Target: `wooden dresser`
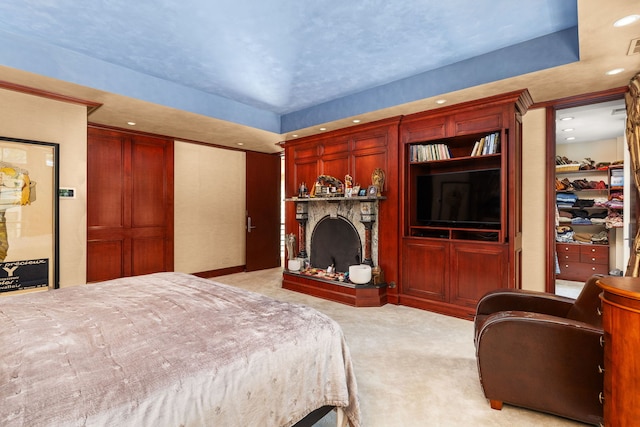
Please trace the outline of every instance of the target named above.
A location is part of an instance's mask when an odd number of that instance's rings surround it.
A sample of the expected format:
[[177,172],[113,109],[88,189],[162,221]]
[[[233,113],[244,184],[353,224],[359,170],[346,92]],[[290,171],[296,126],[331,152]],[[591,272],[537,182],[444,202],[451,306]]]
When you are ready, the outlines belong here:
[[605,245],[570,243],[557,243],[556,246],[560,271],[556,278],[577,281],[585,281],[594,274],[608,274],[609,270],[609,246]]
[[604,336],[604,414],[605,426],[637,426],[640,418],[640,278],[624,277],[611,277],[607,276],[600,279],[597,284],[604,290],[601,294]]

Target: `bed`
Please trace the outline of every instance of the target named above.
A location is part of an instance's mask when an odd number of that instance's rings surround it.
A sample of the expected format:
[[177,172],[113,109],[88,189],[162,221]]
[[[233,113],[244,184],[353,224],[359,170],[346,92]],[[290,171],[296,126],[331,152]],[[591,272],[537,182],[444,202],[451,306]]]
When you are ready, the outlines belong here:
[[265,296],[182,273],[158,273],[36,293],[0,297],[0,426],[292,426],[320,408],[338,407],[338,423],[358,427],[360,423],[357,387],[349,351],[339,325],[330,318],[306,306],[276,301]]

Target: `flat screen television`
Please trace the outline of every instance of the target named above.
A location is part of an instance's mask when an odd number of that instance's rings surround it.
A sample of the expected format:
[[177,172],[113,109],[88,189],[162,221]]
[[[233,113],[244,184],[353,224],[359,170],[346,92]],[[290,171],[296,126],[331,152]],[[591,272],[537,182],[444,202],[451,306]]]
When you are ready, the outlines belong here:
[[499,229],[501,217],[501,169],[484,169],[479,170],[439,173],[417,176],[416,197],[416,218],[421,225],[450,227],[455,228],[476,228]]

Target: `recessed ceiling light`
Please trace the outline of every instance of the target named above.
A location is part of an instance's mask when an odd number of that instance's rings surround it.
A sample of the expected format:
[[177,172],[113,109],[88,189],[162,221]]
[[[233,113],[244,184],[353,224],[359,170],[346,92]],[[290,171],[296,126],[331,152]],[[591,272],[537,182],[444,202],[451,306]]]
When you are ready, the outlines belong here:
[[435,101],[437,104],[443,104],[447,102],[446,99],[439,99]]
[[241,142],[238,142],[237,144],[238,146],[242,146],[245,144]]
[[574,128],[567,128],[562,130],[564,132],[570,132],[574,131]]
[[614,27],[620,27],[624,26],[629,25],[639,20],[640,20],[640,15],[634,14],[633,15],[629,15],[622,18],[614,22]]
[[575,119],[573,118],[575,117],[567,116],[569,117],[564,117],[559,120],[563,121],[567,121]]
[[354,123],[359,123],[362,121],[359,119],[355,119],[351,121]]
[[574,137],[568,137],[564,139],[568,141],[569,141],[577,139]]
[[136,124],[136,122],[130,121],[126,123],[131,126],[135,126]]
[[624,68],[618,68],[610,70],[605,73],[607,75],[615,75],[620,73],[624,71]]
[[320,131],[323,131],[328,130],[324,127],[319,128]]
[[296,138],[297,136],[298,138],[298,134],[293,134],[292,137]]

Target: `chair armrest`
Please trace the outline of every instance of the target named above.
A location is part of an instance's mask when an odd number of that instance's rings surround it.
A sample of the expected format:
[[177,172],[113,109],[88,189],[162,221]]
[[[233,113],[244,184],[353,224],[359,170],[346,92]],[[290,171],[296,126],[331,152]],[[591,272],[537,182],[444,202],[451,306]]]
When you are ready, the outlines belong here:
[[561,317],[565,317],[575,301],[574,299],[562,296],[541,292],[517,289],[499,289],[490,292],[483,296],[479,301],[476,308],[476,315],[487,315],[501,311],[522,311],[538,313]]
[[602,329],[583,322],[530,312],[506,311],[488,316],[478,333],[476,355],[482,388],[488,399],[551,413],[592,424],[598,424],[602,419],[602,406],[599,400],[599,394],[603,389],[603,374],[599,368],[604,367],[604,351],[600,341],[603,334]]

